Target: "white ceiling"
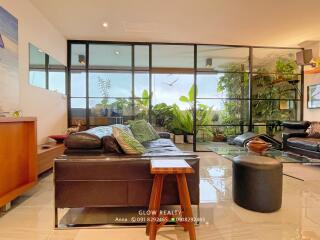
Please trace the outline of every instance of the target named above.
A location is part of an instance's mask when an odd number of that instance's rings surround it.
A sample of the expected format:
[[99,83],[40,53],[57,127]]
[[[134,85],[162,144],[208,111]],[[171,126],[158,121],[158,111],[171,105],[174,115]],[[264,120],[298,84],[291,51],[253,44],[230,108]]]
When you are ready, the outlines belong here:
[[[255,45],[284,46],[296,46],[305,40],[320,40],[320,22],[318,18],[320,6],[320,0],[186,0],[63,0],[30,0],[67,39],[98,40],[136,41],[171,42],[184,42]],[[103,28],[101,23],[107,21],[109,28]]]

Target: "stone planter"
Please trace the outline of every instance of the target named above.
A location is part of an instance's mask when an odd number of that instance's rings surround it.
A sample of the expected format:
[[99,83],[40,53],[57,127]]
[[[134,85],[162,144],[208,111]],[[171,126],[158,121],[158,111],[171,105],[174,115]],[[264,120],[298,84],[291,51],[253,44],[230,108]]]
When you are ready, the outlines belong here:
[[186,135],[187,144],[188,143],[192,144],[194,142],[194,138],[193,134],[190,134]]
[[174,138],[174,142],[177,144],[183,144],[184,142],[184,135],[175,135]]

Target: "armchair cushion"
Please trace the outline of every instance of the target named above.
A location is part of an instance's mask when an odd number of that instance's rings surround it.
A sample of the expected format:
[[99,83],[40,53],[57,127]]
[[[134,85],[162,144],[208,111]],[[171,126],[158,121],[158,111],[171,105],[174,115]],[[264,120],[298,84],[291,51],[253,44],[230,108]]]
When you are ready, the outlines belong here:
[[320,139],[314,138],[301,138],[293,137],[288,139],[288,143],[290,146],[302,149],[304,149],[319,152],[319,149]]
[[[286,129],[289,129],[296,130],[300,129],[305,131],[306,130],[307,130],[310,125],[310,122],[308,121],[286,121],[282,123],[282,124],[286,131]],[[293,132],[292,130],[291,132]]]

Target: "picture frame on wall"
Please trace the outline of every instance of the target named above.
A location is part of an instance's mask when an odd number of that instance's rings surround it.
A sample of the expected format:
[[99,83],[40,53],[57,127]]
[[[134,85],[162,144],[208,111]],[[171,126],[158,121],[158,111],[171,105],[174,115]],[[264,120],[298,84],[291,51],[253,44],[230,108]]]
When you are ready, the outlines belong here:
[[309,109],[320,108],[320,84],[316,84],[314,85],[309,85],[307,88],[307,105]]

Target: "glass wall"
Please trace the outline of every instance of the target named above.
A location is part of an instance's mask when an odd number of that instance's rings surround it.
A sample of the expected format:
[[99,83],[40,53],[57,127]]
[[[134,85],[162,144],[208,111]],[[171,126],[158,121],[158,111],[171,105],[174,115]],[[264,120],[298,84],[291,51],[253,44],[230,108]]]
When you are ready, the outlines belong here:
[[301,69],[296,63],[296,53],[301,50],[297,49],[284,49],[262,48],[253,48],[252,59],[252,121],[255,133],[266,133],[271,136],[276,138],[281,139],[281,121],[290,120],[300,120],[301,110],[301,82],[302,80]]
[[81,124],[84,128],[117,123],[127,123],[132,119],[145,119],[151,122],[158,130],[171,132],[177,135],[185,135],[185,141],[191,143],[193,137],[194,149],[199,151],[210,150],[210,142],[224,142],[236,135],[249,131],[277,136],[282,120],[299,120],[301,116],[301,84],[303,80],[302,69],[295,64],[295,54],[302,49],[252,47],[246,46],[236,46],[181,44],[169,44],[69,41],[69,126]]

